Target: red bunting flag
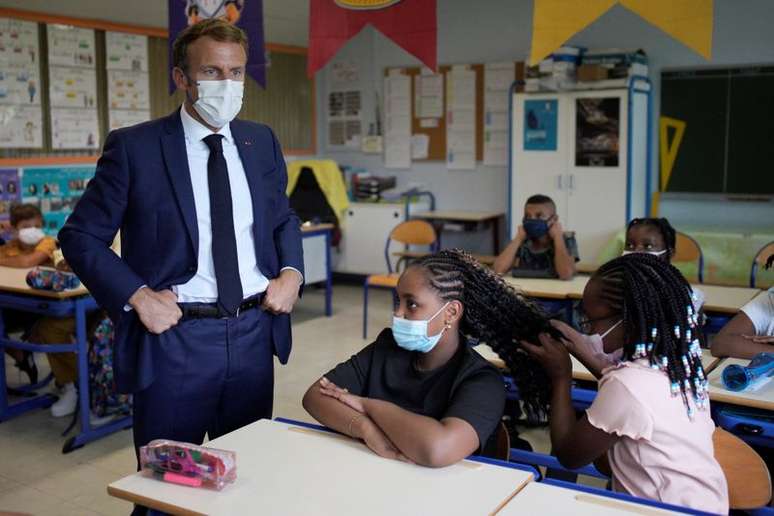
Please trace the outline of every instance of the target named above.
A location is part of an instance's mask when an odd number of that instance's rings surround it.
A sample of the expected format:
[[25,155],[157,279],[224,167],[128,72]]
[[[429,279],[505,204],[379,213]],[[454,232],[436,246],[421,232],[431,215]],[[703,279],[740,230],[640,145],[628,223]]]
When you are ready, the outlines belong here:
[[312,76],[316,71],[323,67],[346,42],[370,24],[434,71],[437,66],[437,29],[436,0],[310,0],[310,28],[308,50],[308,75]]

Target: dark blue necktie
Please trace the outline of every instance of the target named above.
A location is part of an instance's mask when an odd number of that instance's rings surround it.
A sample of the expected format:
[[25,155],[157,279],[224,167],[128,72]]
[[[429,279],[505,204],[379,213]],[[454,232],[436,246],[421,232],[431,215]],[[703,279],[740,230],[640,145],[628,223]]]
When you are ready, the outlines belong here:
[[202,139],[210,149],[207,168],[209,191],[212,240],[212,253],[218,292],[218,305],[226,314],[235,315],[243,299],[243,292],[239,272],[238,257],[233,215],[231,190],[229,181],[227,165],[223,152],[222,143],[223,136],[218,134],[212,134]]

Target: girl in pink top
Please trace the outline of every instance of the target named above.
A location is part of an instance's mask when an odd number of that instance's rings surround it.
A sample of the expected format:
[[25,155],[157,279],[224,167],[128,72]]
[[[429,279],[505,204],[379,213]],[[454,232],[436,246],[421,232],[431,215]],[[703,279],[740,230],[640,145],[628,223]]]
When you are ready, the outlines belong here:
[[542,347],[523,342],[525,349],[542,363],[552,380],[552,395],[550,425],[552,446],[557,458],[565,467],[576,468],[607,455],[613,474],[613,490],[714,513],[728,513],[728,489],[724,474],[714,457],[712,436],[715,428],[710,416],[707,383],[702,366],[696,313],[692,305],[690,286],[676,268],[657,258],[643,253],[635,253],[612,260],[601,267],[585,287],[583,302],[588,324],[594,333],[604,334],[603,347],[605,353],[622,350],[622,362],[603,370],[596,399],[581,419],[577,420],[571,402],[571,364],[565,344],[544,334],[539,337]]

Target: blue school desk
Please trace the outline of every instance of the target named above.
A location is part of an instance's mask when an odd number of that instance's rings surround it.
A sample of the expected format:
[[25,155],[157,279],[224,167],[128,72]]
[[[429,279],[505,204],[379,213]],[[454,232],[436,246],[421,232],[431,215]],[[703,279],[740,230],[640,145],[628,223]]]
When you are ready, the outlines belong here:
[[[28,270],[0,267],[0,310],[15,310],[47,316],[58,317],[76,317],[76,343],[45,345],[24,342],[4,337],[5,333],[2,318],[0,318],[0,355],[5,356],[4,347],[44,353],[76,352],[78,362],[78,387],[80,432],[66,441],[63,447],[63,454],[81,447],[87,443],[117,431],[130,428],[132,424],[132,416],[126,416],[97,427],[92,427],[89,418],[89,396],[88,353],[89,347],[86,325],[86,313],[98,308],[95,301],[84,287],[70,291],[58,293],[47,291],[34,290],[27,286],[25,279]],[[37,390],[45,387],[53,379],[52,374],[37,384],[16,388],[22,395],[23,400],[10,404],[6,390],[7,383],[4,365],[0,370],[0,423],[35,409],[47,408],[56,401],[57,397],[49,393],[37,394]]]
[[331,239],[334,228],[333,224],[302,225],[302,242],[304,254],[304,264],[305,272],[304,277],[305,285],[323,283],[325,290],[325,313],[328,317],[332,316],[332,288]]

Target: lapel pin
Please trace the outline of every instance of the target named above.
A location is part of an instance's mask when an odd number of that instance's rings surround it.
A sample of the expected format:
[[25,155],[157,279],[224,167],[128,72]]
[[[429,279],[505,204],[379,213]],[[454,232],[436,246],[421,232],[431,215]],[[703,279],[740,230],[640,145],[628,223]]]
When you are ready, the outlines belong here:
[[244,143],[244,144],[249,146],[250,144],[251,146],[252,142],[248,140],[247,139]]

